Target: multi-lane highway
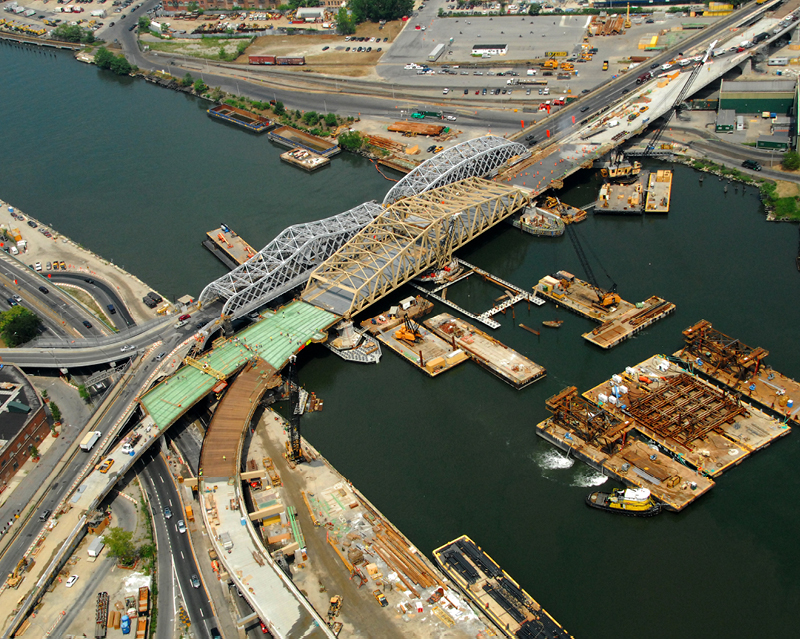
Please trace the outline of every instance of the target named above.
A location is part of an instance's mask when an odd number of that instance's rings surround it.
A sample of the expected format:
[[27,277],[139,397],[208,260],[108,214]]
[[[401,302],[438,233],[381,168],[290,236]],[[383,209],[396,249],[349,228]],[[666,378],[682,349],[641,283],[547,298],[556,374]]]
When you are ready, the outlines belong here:
[[113,305],[116,313],[110,315],[110,319],[118,330],[134,326],[136,323],[124,302],[113,286],[93,276],[67,272],[52,272],[49,278],[52,282],[76,286],[88,292],[100,305],[102,309],[107,309],[109,305]]
[[[137,468],[153,512],[155,533],[158,548],[159,584],[159,617],[155,637],[173,637],[175,599],[172,594],[172,576],[176,576],[177,588],[192,623],[192,636],[202,638],[211,638],[218,635],[218,625],[205,587],[202,583],[202,576],[192,551],[189,533],[179,531],[178,521],[184,521],[187,527],[197,525],[185,521],[177,488],[163,455],[153,447],[138,463]],[[171,517],[166,517],[164,509],[170,509]],[[193,576],[201,582],[193,582]]]

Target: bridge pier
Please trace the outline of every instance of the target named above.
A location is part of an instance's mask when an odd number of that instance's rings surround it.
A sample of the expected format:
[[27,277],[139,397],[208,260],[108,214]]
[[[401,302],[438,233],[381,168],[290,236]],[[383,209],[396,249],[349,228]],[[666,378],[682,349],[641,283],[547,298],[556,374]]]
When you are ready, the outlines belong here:
[[742,75],[746,75],[751,74],[753,70],[752,65],[752,59],[748,56],[739,66],[742,72]]

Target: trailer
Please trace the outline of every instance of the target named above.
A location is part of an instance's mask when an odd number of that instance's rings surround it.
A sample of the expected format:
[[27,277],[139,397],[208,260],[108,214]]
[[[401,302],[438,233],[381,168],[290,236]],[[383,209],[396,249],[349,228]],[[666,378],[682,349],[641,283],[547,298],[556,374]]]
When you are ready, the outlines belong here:
[[88,545],[87,552],[90,557],[95,558],[99,556],[103,549],[105,545],[104,541],[102,536],[98,536]]
[[431,62],[435,62],[441,57],[445,50],[445,43],[440,43],[434,48],[428,56],[428,60]]
[[147,614],[149,609],[149,589],[146,585],[139,588],[138,611],[140,616]]
[[85,451],[90,451],[97,442],[102,436],[102,432],[98,431],[89,432],[80,444],[80,448]]

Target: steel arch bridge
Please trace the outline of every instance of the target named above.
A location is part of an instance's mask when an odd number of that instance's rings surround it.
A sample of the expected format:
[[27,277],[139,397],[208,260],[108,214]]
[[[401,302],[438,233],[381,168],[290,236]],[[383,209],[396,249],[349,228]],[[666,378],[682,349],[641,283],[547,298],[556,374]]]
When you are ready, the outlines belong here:
[[317,221],[295,225],[286,229],[244,264],[209,284],[202,291],[199,300],[202,305],[208,304],[218,297],[226,299],[222,314],[235,319],[306,282],[310,273],[331,256],[352,237],[381,213],[383,207],[374,201],[370,201],[332,217]]
[[484,136],[463,142],[436,155],[422,163],[391,188],[384,199],[383,204],[388,206],[402,197],[413,196],[434,188],[472,177],[484,177],[516,156],[526,156],[531,154],[524,145],[496,136]]

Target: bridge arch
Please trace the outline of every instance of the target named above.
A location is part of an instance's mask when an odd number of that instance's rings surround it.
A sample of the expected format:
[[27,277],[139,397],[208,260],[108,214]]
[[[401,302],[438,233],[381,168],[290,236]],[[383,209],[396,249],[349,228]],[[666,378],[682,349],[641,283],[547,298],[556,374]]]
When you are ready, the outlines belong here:
[[513,157],[529,153],[528,149],[522,144],[497,136],[488,135],[463,142],[439,153],[422,163],[409,173],[390,189],[383,201],[384,205],[390,205],[402,197],[414,196],[430,189],[442,186],[471,177],[483,177],[501,166]]

